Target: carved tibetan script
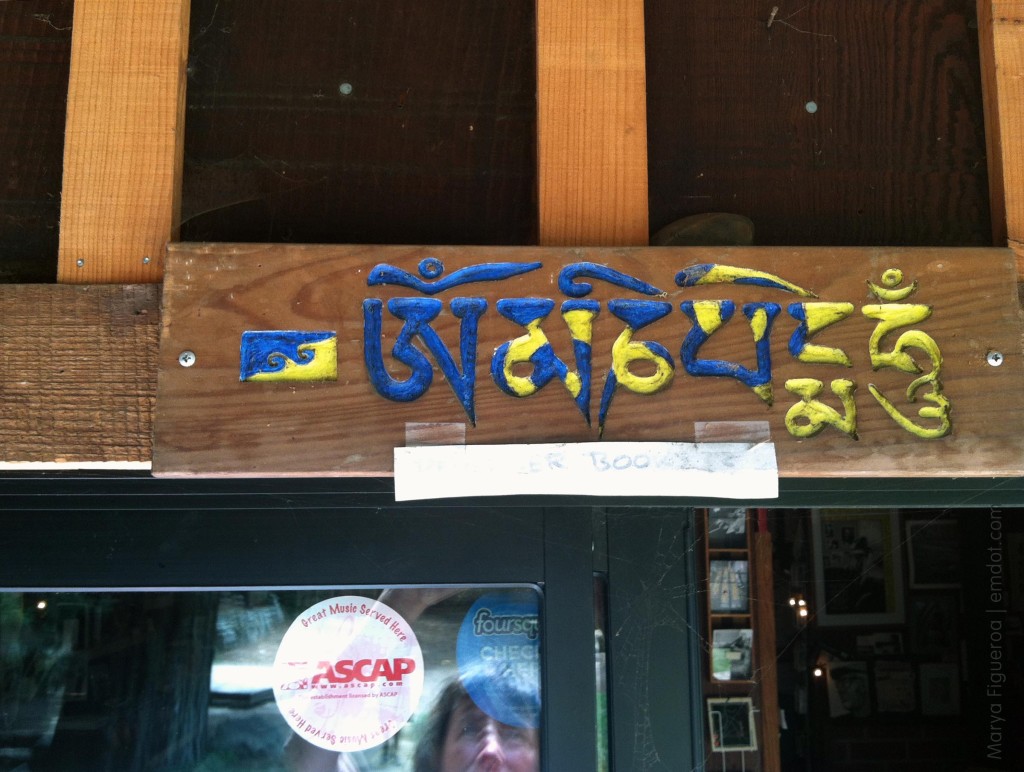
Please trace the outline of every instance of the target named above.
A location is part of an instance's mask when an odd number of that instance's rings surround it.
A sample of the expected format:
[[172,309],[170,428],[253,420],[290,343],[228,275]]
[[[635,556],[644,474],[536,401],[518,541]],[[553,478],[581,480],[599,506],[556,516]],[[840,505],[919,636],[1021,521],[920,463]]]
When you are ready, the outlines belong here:
[[155,431],[154,470],[158,475],[229,474],[387,475],[394,449],[415,436],[434,442],[499,443],[772,439],[783,476],[925,476],[1020,474],[1022,464],[1021,326],[1013,259],[1008,250],[711,248],[571,249],[546,248],[234,245],[178,245],[170,248],[164,294],[164,323]]

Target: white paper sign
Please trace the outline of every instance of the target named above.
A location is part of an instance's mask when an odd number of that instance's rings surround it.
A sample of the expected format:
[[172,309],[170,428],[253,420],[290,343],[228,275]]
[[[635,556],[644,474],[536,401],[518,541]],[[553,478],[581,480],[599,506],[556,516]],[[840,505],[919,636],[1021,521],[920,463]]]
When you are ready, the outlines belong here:
[[778,497],[778,471],[774,443],[654,443],[605,442],[581,443],[467,446],[463,445],[396,448],[394,452],[395,492],[398,501],[455,497],[501,495],[680,496],[734,499],[769,499]]

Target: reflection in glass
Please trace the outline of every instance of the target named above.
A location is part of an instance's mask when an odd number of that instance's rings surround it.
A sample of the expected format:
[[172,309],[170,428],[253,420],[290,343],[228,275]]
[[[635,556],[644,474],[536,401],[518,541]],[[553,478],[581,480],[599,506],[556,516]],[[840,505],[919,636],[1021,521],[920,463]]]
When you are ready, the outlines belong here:
[[[202,592],[0,593],[0,770],[129,770],[272,771],[289,769],[446,771],[472,758],[503,757],[509,769],[533,772],[539,768],[540,672],[539,593],[531,587],[258,590]],[[422,651],[423,693],[411,717],[384,741],[358,753],[331,752],[300,738],[275,701],[275,658],[286,631],[312,606],[337,596],[356,596],[368,610],[379,602],[394,610],[411,627]],[[372,691],[396,677],[392,665],[356,662],[360,678],[348,679]],[[329,672],[315,683],[325,693],[345,687],[344,642]],[[311,663],[313,678],[324,661]]]

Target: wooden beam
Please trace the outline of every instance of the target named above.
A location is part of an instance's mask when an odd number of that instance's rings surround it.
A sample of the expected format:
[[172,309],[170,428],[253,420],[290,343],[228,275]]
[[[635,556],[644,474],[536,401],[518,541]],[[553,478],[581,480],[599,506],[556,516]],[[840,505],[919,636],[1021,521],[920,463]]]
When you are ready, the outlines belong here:
[[183,161],[185,72],[188,42],[189,0],[75,0],[65,143],[58,281],[68,283],[122,283],[160,281],[165,244],[175,237],[179,219],[181,170]]
[[151,455],[151,427],[156,388],[160,287],[151,285],[73,287],[54,285],[0,285],[0,426],[0,468],[22,469],[55,463],[68,470],[102,462],[109,469],[149,463]]
[[639,0],[537,0],[538,70],[539,236],[541,245],[560,246],[605,245],[646,245],[649,237],[648,213],[646,91],[643,0]]
[[[987,139],[989,151],[989,169],[995,241],[1000,245],[1007,242],[1020,253],[1024,240],[1024,0],[978,0],[979,29],[986,108]],[[1024,279],[1024,261],[1018,260],[1019,275]]]
[[752,570],[755,589],[754,608],[756,631],[754,640],[760,692],[760,712],[759,719],[762,730],[761,758],[764,772],[779,772],[781,768],[779,732],[780,728],[779,713],[773,565],[772,535],[768,532],[759,530],[753,534]]

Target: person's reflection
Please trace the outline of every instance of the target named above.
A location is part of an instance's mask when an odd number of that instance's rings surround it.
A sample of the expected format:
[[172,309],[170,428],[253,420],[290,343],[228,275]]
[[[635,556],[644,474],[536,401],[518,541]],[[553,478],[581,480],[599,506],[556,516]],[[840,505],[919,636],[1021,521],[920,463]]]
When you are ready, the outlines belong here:
[[474,702],[460,681],[453,681],[440,695],[429,717],[425,732],[418,745],[414,758],[414,772],[536,772],[539,767],[538,733],[535,729],[508,725],[488,716]]
[[[476,705],[460,680],[453,680],[440,694],[427,718],[427,724],[414,752],[412,772],[537,772],[539,768],[539,737],[536,729],[509,725],[490,717]],[[353,758],[314,746],[297,735],[293,735],[285,749],[285,759],[288,769],[294,772],[357,772],[361,769]]]

